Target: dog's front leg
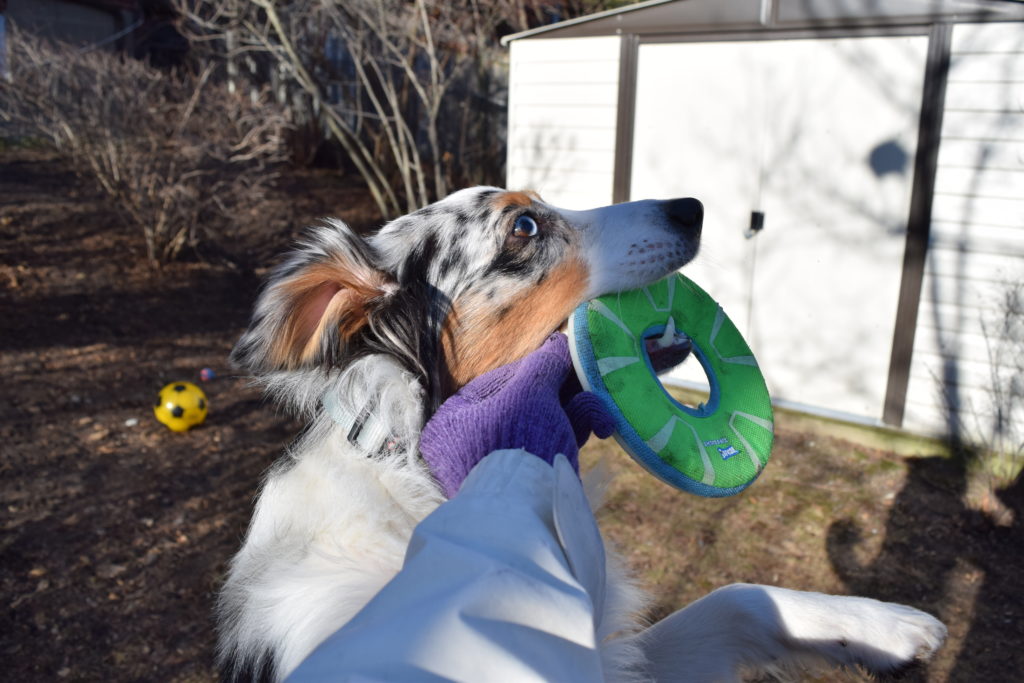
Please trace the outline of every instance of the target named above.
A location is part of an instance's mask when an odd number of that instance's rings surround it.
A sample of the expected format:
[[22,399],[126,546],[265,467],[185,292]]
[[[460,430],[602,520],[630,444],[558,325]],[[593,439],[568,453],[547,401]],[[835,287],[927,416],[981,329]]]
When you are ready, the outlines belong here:
[[758,585],[734,584],[717,590],[643,631],[638,638],[649,664],[648,674],[656,681],[739,681],[743,672],[821,665],[861,665],[873,673],[889,673],[931,656],[945,639],[946,627],[932,616],[911,607],[864,598],[826,595]]

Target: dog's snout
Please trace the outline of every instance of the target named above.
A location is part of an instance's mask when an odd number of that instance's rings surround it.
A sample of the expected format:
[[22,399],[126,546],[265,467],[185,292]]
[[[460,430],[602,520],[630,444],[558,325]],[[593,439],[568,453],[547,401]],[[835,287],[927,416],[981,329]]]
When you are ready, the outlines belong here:
[[683,198],[667,201],[666,212],[672,222],[682,228],[699,231],[701,229],[704,211],[702,203],[698,200],[693,198]]

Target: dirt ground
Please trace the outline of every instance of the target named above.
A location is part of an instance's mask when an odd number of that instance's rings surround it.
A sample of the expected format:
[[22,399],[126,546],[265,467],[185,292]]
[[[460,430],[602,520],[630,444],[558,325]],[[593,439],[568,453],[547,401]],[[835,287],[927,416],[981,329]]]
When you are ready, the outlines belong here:
[[[0,400],[0,600],[0,643],[6,680],[208,681],[213,679],[211,605],[226,562],[240,543],[260,476],[302,426],[275,411],[225,365],[227,353],[245,325],[261,270],[300,227],[320,215],[337,215],[363,225],[374,221],[366,197],[325,172],[304,171],[284,183],[279,196],[252,217],[252,229],[231,241],[238,266],[204,262],[178,263],[154,273],[144,262],[140,234],[114,221],[97,196],[58,163],[38,152],[0,151],[0,373],[7,388]],[[626,554],[653,597],[652,615],[662,615],[722,584],[747,581],[901,601],[931,611],[949,624],[951,639],[932,666],[907,675],[910,681],[1014,681],[1024,667],[1024,600],[1022,596],[1024,488],[1020,483],[995,494],[999,515],[967,504],[968,469],[938,457],[907,459],[823,437],[783,432],[763,479],[735,499],[705,500],[672,491],[651,479],[610,443],[588,446],[584,460],[605,457],[616,476],[602,518],[609,538]],[[160,387],[173,380],[197,381],[202,367],[214,368],[218,378],[203,384],[212,408],[207,424],[186,434],[171,433],[153,419],[150,405]]]

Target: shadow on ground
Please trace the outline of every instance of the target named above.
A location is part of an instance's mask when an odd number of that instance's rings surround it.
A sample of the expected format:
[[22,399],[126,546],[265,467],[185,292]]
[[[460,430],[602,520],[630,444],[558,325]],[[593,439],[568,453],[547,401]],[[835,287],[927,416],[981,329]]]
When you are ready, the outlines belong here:
[[[1005,509],[1006,524],[996,524],[993,517],[965,506],[969,466],[965,458],[930,457],[909,460],[907,477],[886,522],[882,547],[868,562],[857,558],[856,547],[863,538],[863,529],[849,518],[832,523],[827,534],[827,551],[836,571],[851,593],[915,605],[929,611],[945,621],[959,642],[950,643],[959,651],[945,681],[1011,680],[1006,637],[1024,618],[1020,572],[1024,565],[1024,480],[1019,478],[1012,486],[994,492]],[[925,670],[913,673],[904,680],[929,681]]]

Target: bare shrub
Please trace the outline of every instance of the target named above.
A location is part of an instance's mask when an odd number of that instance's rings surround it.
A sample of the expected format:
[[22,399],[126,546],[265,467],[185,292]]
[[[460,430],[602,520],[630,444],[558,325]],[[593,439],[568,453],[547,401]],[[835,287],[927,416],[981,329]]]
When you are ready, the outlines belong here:
[[235,218],[256,203],[274,178],[273,165],[283,159],[283,133],[286,123],[281,111],[257,91],[234,95],[214,79],[213,65],[196,74],[185,70],[166,72],[103,50],[84,53],[66,45],[47,42],[26,33],[16,33],[10,45],[11,80],[0,83],[0,116],[22,133],[47,140],[71,161],[79,174],[95,180],[126,220],[142,229],[148,258],[156,265],[176,258],[186,246],[195,247],[203,240],[229,237]]
[[[393,217],[415,209],[463,185],[503,183],[507,108],[507,51],[498,43],[498,35],[609,8],[622,0],[307,0],[303,2],[279,2],[275,0],[173,0],[194,50],[203,51],[205,60],[223,60],[234,81],[274,82],[276,97],[288,107],[290,117],[308,133],[318,124],[340,147],[366,184],[383,217]],[[305,152],[295,156],[309,158],[309,135]]]
[[178,9],[187,19],[183,26],[195,47],[205,46],[210,53],[222,55],[236,75],[240,61],[271,66],[261,75],[277,83],[279,96],[288,101],[294,120],[302,120],[307,112],[296,112],[297,107],[313,111],[329,136],[339,144],[367,185],[383,216],[398,216],[445,195],[456,185],[499,182],[504,158],[505,76],[503,53],[495,37],[495,27],[516,10],[503,3],[447,2],[436,0],[313,0],[301,3],[280,3],[269,0],[176,0]]

